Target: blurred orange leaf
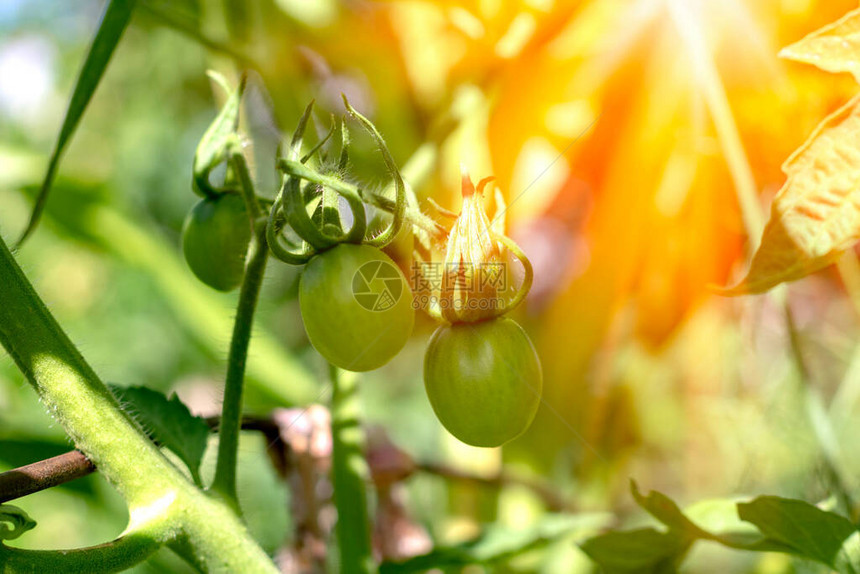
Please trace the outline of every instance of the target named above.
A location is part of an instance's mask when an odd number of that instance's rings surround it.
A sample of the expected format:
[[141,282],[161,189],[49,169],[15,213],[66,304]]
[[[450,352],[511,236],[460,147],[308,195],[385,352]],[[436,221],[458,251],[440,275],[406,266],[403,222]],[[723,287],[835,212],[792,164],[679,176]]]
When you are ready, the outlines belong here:
[[801,40],[785,48],[780,52],[780,56],[789,59],[814,65],[827,72],[850,72],[860,82],[860,8],[846,14],[843,18],[808,35]]
[[761,245],[755,254],[748,275],[738,286],[723,292],[728,295],[761,293],[783,282],[799,279],[834,262],[837,257],[860,239],[860,95],[823,121],[803,146],[786,161],[782,169],[789,178],[774,199],[770,219],[764,230]]

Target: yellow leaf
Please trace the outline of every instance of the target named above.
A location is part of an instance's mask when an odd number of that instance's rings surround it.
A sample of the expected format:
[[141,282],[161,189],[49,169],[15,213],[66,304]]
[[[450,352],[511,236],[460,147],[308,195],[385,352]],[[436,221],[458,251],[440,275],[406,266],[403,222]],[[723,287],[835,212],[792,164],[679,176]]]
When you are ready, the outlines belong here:
[[764,230],[761,245],[755,254],[747,277],[737,286],[720,293],[728,295],[761,293],[783,282],[799,279],[832,263],[845,250],[852,247],[860,238],[860,95],[824,120],[816,129],[804,145],[785,162],[783,170],[789,178],[774,199],[770,219]]
[[801,40],[785,48],[780,52],[780,56],[789,59],[814,65],[827,72],[851,72],[860,83],[860,8],[847,14],[839,20],[824,27],[808,35]]

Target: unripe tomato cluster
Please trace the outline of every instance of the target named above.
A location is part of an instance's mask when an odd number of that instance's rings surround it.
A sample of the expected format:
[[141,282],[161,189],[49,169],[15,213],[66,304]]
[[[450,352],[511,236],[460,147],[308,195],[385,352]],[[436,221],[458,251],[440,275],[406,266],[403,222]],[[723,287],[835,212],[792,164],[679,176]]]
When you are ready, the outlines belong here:
[[[415,323],[412,292],[400,266],[413,258],[413,215],[407,218],[406,187],[383,140],[373,124],[345,103],[349,112],[375,139],[393,179],[396,198],[383,203],[390,214],[377,213],[368,226],[365,211],[366,195],[340,178],[347,163],[349,139],[345,124],[341,123],[342,144],[338,164],[306,164],[320,149],[329,136],[302,158],[302,138],[312,107],[307,107],[285,156],[277,159],[283,178],[278,196],[262,209],[251,184],[234,130],[238,124],[239,87],[202,141],[195,159],[195,187],[204,197],[189,213],[182,232],[183,253],[191,270],[203,282],[216,290],[229,291],[242,285],[246,257],[252,240],[285,263],[304,266],[299,281],[299,307],[309,342],[331,364],[350,371],[366,371],[382,367],[402,350]],[[498,446],[525,432],[535,415],[541,398],[542,377],[539,359],[525,331],[504,313],[522,301],[531,283],[531,267],[519,248],[493,228],[483,208],[481,194],[487,178],[476,189],[464,173],[462,211],[448,235],[444,265],[465,276],[487,264],[500,264],[505,247],[521,260],[527,276],[514,297],[492,306],[472,305],[505,295],[491,286],[442,292],[437,299],[447,305],[427,311],[443,323],[430,338],[424,361],[424,386],[435,414],[452,435],[469,444],[484,447]],[[218,188],[209,184],[209,175],[220,162],[228,162],[228,175],[241,184],[243,193],[235,192],[235,185]],[[341,215],[343,200],[352,212],[352,225],[345,230]],[[283,233],[289,228],[301,239],[298,244]]]

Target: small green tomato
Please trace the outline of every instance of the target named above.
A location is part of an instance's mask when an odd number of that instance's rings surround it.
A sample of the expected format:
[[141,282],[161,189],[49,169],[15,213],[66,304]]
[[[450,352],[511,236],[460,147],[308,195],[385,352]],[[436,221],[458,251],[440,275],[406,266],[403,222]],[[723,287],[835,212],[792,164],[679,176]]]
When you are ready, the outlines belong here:
[[313,257],[302,272],[299,285],[299,300],[302,318],[310,342],[319,353],[332,364],[345,370],[361,372],[376,369],[387,363],[402,349],[410,335],[414,324],[414,312],[411,292],[404,276],[392,259],[376,248],[368,245],[340,244]]
[[439,327],[432,336],[426,352],[424,364],[424,383],[431,404],[440,421],[450,433],[463,442],[474,446],[491,447],[499,446],[522,434],[531,424],[539,405],[542,389],[542,372],[539,358],[527,334],[515,321],[505,317],[473,323],[460,323]]
[[244,276],[246,255],[251,237],[251,228],[243,197],[236,194],[226,193],[217,197],[203,199],[194,206],[186,218],[182,233],[183,252],[190,269],[202,282],[219,291],[231,291],[240,285]]

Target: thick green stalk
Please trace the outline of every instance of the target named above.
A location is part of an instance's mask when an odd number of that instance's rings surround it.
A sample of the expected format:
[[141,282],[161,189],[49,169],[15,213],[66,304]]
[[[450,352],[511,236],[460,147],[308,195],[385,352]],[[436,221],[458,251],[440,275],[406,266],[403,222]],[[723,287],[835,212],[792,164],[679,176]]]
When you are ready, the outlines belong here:
[[97,376],[62,330],[29,283],[5,244],[0,240],[0,341],[37,392],[52,416],[62,424],[74,442],[117,488],[133,508],[146,505],[158,499],[172,488],[170,477],[179,474],[132,420],[121,410],[117,401]]
[[215,475],[212,488],[226,499],[229,503],[238,508],[236,492],[236,475],[238,444],[241,426],[245,369],[255,312],[268,258],[268,249],[265,237],[265,226],[259,226],[253,244],[243,283],[241,287],[230,347],[219,431],[219,444]]
[[231,153],[231,164],[239,176],[244,199],[250,218],[250,224],[256,231],[240,292],[229,352],[221,421],[219,428],[219,444],[215,475],[212,488],[239,512],[236,473],[238,454],[238,445],[241,426],[245,374],[253,321],[268,259],[268,249],[264,225],[256,224],[262,214],[247,164],[239,147]]
[[332,365],[330,369],[333,392],[331,401],[332,455],[332,471],[333,495],[338,517],[336,525],[342,574],[363,574],[377,571],[372,556],[366,489],[369,473],[363,450],[364,434],[359,422],[360,407],[357,394],[357,377],[354,373],[342,372]]
[[[63,427],[75,443],[127,500],[130,514],[129,537],[141,532],[159,544],[181,538],[195,561],[207,572],[277,573],[272,562],[252,539],[238,517],[226,506],[202,493],[172,464],[167,460],[130,417],[122,411],[117,401],[84,359],[50,313],[20,269],[5,243],[0,238],[0,342],[38,393],[50,413]],[[13,561],[22,570],[28,558],[42,564],[50,554],[27,554],[0,546],[0,560]],[[111,560],[143,559],[142,546],[125,543],[114,543],[115,550],[97,547],[116,554]],[[44,570],[34,566],[29,571],[64,571],[61,567]],[[55,559],[60,560],[69,552],[56,552]],[[92,562],[90,572],[107,571],[96,569]]]
[[0,572],[7,574],[27,574],[47,572],[61,572],[65,574],[89,574],[95,572],[122,572],[145,560],[157,550],[164,541],[159,539],[156,533],[142,532],[133,532],[125,535],[111,542],[91,547],[60,551],[28,550],[13,548],[4,548],[0,553]]
[[237,142],[236,147],[230,154],[230,162],[239,179],[243,196],[250,219],[250,223],[253,228],[256,224],[257,219],[263,215],[255,191],[255,187],[253,183],[247,162],[241,150],[241,144]]

